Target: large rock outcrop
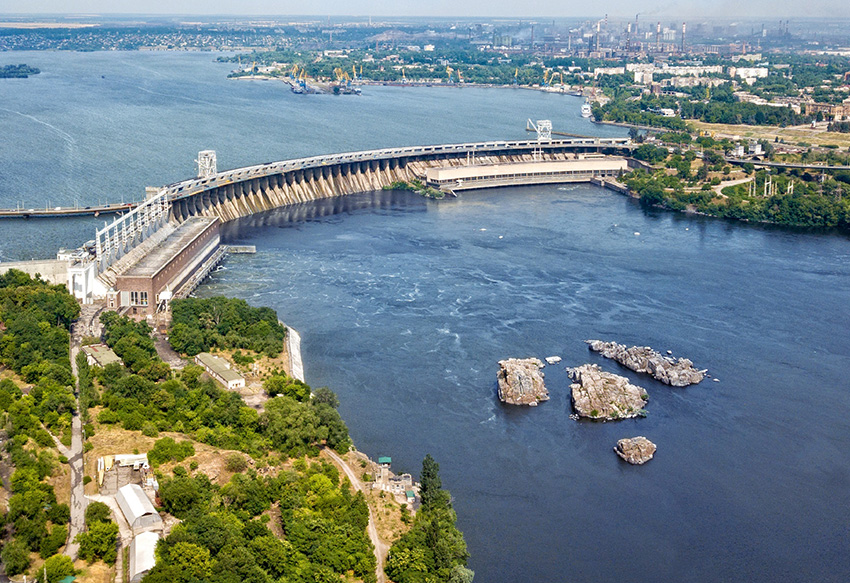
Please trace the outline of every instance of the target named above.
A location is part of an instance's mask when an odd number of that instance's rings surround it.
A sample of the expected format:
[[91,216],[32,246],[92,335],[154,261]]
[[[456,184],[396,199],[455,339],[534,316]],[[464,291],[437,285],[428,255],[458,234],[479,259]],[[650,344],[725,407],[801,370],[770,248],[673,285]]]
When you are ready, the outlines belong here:
[[643,409],[649,397],[643,388],[630,384],[627,378],[602,371],[596,364],[586,364],[578,367],[567,369],[570,378],[575,382],[571,386],[573,407],[580,416],[601,420],[615,420],[645,415]]
[[499,361],[500,369],[497,376],[499,397],[502,402],[515,405],[525,405],[536,406],[539,402],[549,400],[548,391],[544,385],[542,369],[544,365],[539,359],[535,358],[520,359],[512,358],[505,360]]
[[604,357],[613,359],[628,368],[636,372],[648,374],[659,381],[672,386],[681,387],[699,383],[704,379],[706,371],[696,369],[690,360],[683,358],[675,359],[663,355],[649,347],[643,347],[633,346],[629,348],[615,342],[606,342],[598,340],[587,340],[591,350],[601,353]]
[[620,439],[614,449],[617,455],[630,464],[639,465],[643,464],[652,459],[657,448],[655,444],[643,436],[638,436],[633,438]]

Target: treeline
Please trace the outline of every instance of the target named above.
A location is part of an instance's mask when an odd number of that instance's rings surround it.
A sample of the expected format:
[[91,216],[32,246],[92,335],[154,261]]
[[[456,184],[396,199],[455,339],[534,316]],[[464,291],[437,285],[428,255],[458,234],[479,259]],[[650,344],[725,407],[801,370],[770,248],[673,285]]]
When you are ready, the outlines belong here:
[[69,446],[71,421],[75,406],[73,387],[74,381],[70,367],[68,325],[78,314],[79,308],[64,286],[54,286],[16,270],[10,270],[0,278],[0,361],[32,385],[26,395],[12,379],[0,380],[0,409],[5,413],[7,438],[3,447],[14,468],[10,481],[11,487],[7,513],[4,517],[2,558],[6,574],[11,576],[26,572],[31,564],[31,552],[45,558],[49,576],[74,574],[70,559],[57,554],[67,539],[70,510],[67,504],[58,503],[54,489],[46,480],[61,468],[54,452],[55,443],[48,429]]
[[452,507],[450,492],[443,490],[439,472],[439,466],[429,454],[424,458],[420,478],[420,488],[421,506],[417,512],[412,527],[390,549],[385,570],[388,576],[396,583],[472,583],[474,573],[466,567],[469,556],[463,535],[456,527],[456,513]]
[[209,350],[214,347],[221,349],[245,349],[275,357],[281,353],[287,329],[280,323],[274,310],[267,307],[254,308],[243,300],[219,296],[205,299],[191,298],[176,300],[172,303],[172,322],[169,334],[169,342],[176,351],[192,356]]
[[35,75],[40,73],[39,68],[31,67],[25,64],[20,64],[18,65],[10,65],[0,66],[0,78],[28,78],[29,75]]
[[827,130],[831,132],[850,133],[850,122],[846,121],[841,122],[832,122],[827,125]]
[[[225,486],[215,486],[205,474],[190,475],[181,465],[174,468],[173,477],[161,478],[159,496],[164,508],[183,520],[158,546],[156,567],[143,579],[144,583],[273,583],[279,581],[298,583],[328,582],[354,578],[369,583],[374,582],[376,565],[373,548],[366,532],[370,513],[362,493],[353,493],[349,481],[341,480],[337,468],[325,461],[307,464],[302,457],[290,469],[270,477],[260,477],[253,470],[235,474]],[[280,517],[277,525],[284,535],[279,539],[267,526],[269,518],[266,513],[273,503],[279,508]]]

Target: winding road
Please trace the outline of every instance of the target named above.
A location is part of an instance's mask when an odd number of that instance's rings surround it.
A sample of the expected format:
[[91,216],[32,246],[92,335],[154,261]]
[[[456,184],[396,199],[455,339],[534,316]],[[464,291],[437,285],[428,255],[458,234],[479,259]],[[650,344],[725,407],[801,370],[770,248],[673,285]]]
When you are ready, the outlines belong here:
[[[390,547],[380,539],[375,524],[373,511],[370,505],[369,510],[369,522],[367,530],[369,537],[373,544],[376,560],[376,571],[377,583],[386,583],[386,578],[384,571],[384,559]],[[341,456],[329,448],[323,449],[342,469],[352,484],[356,491],[363,491],[363,486],[360,480]]]

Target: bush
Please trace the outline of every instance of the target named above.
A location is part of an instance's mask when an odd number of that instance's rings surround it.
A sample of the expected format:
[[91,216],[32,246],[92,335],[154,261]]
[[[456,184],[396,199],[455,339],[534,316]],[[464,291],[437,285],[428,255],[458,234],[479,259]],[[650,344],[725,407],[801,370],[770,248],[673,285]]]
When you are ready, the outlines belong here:
[[225,460],[225,469],[228,471],[237,473],[245,471],[248,465],[246,460],[243,455],[236,453],[231,453]]
[[92,477],[87,475],[83,477],[83,484],[86,485],[92,481]]
[[[70,575],[75,575],[75,571],[72,560],[68,557],[64,555],[54,555],[46,560],[44,564],[43,569],[38,572],[38,580],[42,583],[57,583],[64,578]],[[47,576],[47,582],[44,581],[43,575],[45,572]]]
[[159,432],[157,427],[153,422],[148,422],[143,425],[141,430],[142,434],[148,437],[157,437]]
[[187,458],[195,454],[194,447],[190,441],[175,442],[174,438],[166,437],[156,441],[152,450],[148,452],[148,459],[151,465],[155,467],[163,463],[170,461],[180,462]]

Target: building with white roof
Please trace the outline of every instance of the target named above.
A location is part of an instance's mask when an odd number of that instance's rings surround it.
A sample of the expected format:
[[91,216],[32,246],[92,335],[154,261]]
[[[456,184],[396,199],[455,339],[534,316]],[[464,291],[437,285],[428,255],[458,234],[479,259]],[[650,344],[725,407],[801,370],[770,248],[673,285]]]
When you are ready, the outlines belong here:
[[129,569],[130,583],[139,583],[142,579],[155,565],[156,560],[155,553],[156,545],[160,538],[159,534],[155,532],[144,532],[135,536],[130,544],[129,553]]
[[151,527],[162,528],[162,520],[150,500],[139,485],[135,484],[128,484],[118,489],[115,497],[128,523],[133,530]]

